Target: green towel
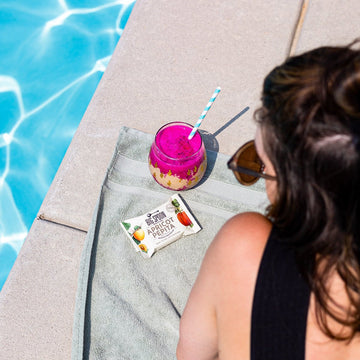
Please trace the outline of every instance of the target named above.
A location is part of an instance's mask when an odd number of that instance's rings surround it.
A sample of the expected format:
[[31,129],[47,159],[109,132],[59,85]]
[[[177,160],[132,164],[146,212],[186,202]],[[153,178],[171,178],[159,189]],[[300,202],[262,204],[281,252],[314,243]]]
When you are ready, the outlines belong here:
[[[154,136],[126,127],[122,127],[113,157],[107,171],[86,239],[81,259],[74,322],[72,356],[72,360],[89,359],[129,359],[133,360],[166,359],[176,359],[176,348],[178,340],[179,321],[205,252],[211,241],[224,222],[237,213],[250,210],[263,212],[267,205],[264,184],[262,180],[251,187],[244,187],[237,182],[231,171],[225,166],[229,157],[213,151],[207,151],[208,159],[208,168],[204,178],[197,187],[180,193],[203,228],[196,234],[182,238],[155,253],[150,259],[145,259],[135,251],[120,225],[121,221],[143,214],[165,202],[174,192],[163,188],[154,181],[148,169],[148,153]],[[233,144],[235,149],[241,144]]]

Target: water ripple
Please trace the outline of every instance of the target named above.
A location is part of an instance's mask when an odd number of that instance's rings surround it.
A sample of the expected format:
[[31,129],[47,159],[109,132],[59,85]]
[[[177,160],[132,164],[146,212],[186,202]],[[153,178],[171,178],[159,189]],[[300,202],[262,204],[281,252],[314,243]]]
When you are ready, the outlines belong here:
[[62,159],[100,79],[105,70],[117,42],[122,33],[135,1],[126,0],[110,1],[103,0],[69,1],[64,0],[52,1],[39,0],[34,3],[27,0],[10,1],[0,5],[0,44],[3,54],[0,58],[0,112],[1,116],[0,129],[0,290],[4,282]]

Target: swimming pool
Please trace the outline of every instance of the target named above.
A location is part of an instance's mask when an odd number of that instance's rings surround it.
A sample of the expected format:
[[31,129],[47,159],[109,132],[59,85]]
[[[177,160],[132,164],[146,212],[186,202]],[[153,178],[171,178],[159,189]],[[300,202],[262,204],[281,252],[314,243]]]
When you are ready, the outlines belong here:
[[131,0],[108,1],[104,0],[39,0],[35,2],[24,0],[9,0],[5,3],[0,3],[0,46],[2,53],[0,60],[0,112],[1,116],[0,129],[0,291],[5,281],[67,149],[126,24],[135,2]]

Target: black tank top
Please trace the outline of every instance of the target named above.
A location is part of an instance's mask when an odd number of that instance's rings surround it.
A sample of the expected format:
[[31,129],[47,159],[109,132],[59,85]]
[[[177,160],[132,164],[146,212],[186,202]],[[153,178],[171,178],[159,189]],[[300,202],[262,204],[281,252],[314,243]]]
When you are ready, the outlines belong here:
[[288,245],[277,240],[276,230],[273,228],[264,251],[257,278],[253,302],[251,326],[251,360],[304,360],[305,354],[305,343],[307,316],[310,294],[309,288],[299,272],[296,262],[294,250]]

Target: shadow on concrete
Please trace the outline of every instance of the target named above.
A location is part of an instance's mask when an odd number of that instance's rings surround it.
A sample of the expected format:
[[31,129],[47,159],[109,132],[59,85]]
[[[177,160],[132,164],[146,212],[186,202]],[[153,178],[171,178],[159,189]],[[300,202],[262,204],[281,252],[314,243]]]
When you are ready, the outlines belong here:
[[239,113],[230,120],[224,125],[216,131],[213,135],[215,137],[224,130],[228,127],[239,118],[244,114],[250,109],[249,106],[247,106]]

